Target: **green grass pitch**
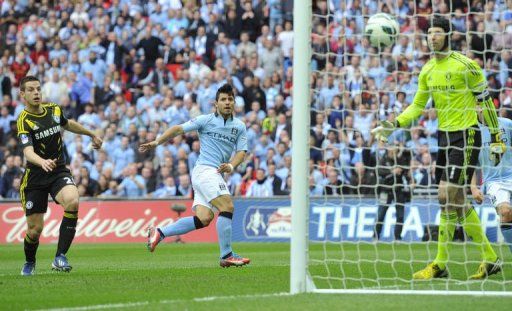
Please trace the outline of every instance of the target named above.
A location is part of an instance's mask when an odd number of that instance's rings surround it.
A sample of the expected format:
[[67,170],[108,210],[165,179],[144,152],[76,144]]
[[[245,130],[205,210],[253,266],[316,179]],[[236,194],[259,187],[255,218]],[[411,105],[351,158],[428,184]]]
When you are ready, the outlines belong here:
[[[0,310],[68,309],[75,310],[292,310],[509,310],[512,305],[511,297],[391,295],[313,294],[289,295],[289,243],[237,243],[234,248],[240,253],[251,258],[252,262],[248,267],[223,269],[218,266],[218,247],[214,244],[163,244],[151,255],[142,244],[74,245],[69,254],[70,263],[74,266],[72,273],[54,273],[49,270],[56,245],[41,245],[38,254],[37,275],[33,277],[20,277],[19,272],[24,259],[22,245],[0,246]],[[411,282],[410,277],[413,270],[423,267],[429,258],[435,256],[435,244],[342,244],[331,243],[310,245],[310,271],[318,288],[369,288],[404,289],[503,290],[512,291],[512,256],[507,248],[498,249],[505,262],[503,273],[493,276],[487,281],[466,282],[467,276],[477,270],[479,255],[474,246],[462,244],[454,245],[451,252],[453,261],[450,265],[451,279],[432,282]],[[456,263],[464,259],[464,252],[474,261],[466,264]]]

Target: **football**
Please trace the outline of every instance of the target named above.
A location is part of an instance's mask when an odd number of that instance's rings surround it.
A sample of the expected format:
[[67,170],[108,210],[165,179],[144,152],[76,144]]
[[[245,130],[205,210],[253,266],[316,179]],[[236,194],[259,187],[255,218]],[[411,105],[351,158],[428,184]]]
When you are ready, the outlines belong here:
[[385,13],[378,13],[369,17],[367,24],[365,28],[365,35],[368,39],[371,45],[378,48],[383,48],[388,47],[394,44],[397,36],[399,32],[399,26],[398,22],[395,17]]

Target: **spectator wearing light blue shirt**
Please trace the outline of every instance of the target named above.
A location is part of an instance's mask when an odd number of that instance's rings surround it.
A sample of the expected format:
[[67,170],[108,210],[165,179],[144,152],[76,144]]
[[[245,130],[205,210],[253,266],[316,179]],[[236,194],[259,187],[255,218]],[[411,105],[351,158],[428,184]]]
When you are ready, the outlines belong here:
[[183,100],[179,99],[175,99],[172,105],[166,109],[165,114],[165,119],[164,119],[169,126],[176,125],[183,123],[187,120],[189,116],[189,112],[188,111],[183,105]]
[[124,168],[123,172],[125,176],[121,183],[120,183],[118,187],[118,191],[122,197],[133,198],[141,197],[146,195],[146,186],[145,181],[143,177],[137,174],[137,167],[135,163],[131,163],[131,164]]
[[187,174],[183,174],[178,177],[179,186],[178,184],[177,191],[177,195],[189,198],[193,197],[192,196],[192,186],[190,180],[190,176]]
[[157,97],[154,93],[153,87],[149,85],[144,85],[142,90],[143,92],[143,96],[139,97],[136,102],[137,114],[141,115],[146,113],[146,110],[153,106],[154,101]]
[[108,127],[105,131],[105,135],[102,148],[106,152],[108,156],[112,157],[115,151],[115,150],[119,149],[121,145],[121,141],[112,127]]
[[329,75],[327,79],[327,84],[321,88],[319,96],[320,105],[321,109],[331,108],[332,104],[333,98],[340,93],[340,91],[338,87],[335,83],[333,75]]
[[195,166],[200,153],[200,145],[198,140],[197,140],[192,143],[192,150],[188,155],[188,166],[191,171]]
[[212,109],[213,105],[212,105],[215,100],[216,89],[217,89],[216,85],[212,84],[210,78],[206,78],[202,80],[202,84],[199,86],[197,98],[197,102],[200,106],[202,114],[203,113],[210,113]]
[[163,26],[165,25],[168,20],[167,15],[167,13],[162,11],[162,6],[160,3],[156,3],[155,9],[154,10],[149,16],[150,21],[154,24],[159,24]]
[[70,94],[73,101],[76,102],[78,108],[80,112],[84,110],[84,105],[87,103],[91,103],[92,95],[91,93],[93,88],[92,76],[92,72],[87,72],[85,76],[79,76],[78,78],[76,73],[72,71],[70,74],[71,81],[73,81]]
[[6,106],[2,106],[0,112],[0,128],[3,132],[3,134],[6,134],[10,132],[10,122],[12,121],[16,121],[16,119],[13,115],[9,114],[9,111],[7,107]]
[[124,115],[119,123],[119,130],[123,133],[128,133],[130,125],[134,123],[137,128],[145,126],[141,116],[137,114],[136,109],[135,107],[131,106],[130,105],[126,111],[126,115]]
[[85,126],[90,129],[95,129],[101,126],[101,119],[94,111],[94,106],[89,103],[85,105],[85,110],[83,114],[79,116],[77,120],[79,123]]
[[127,136],[123,136],[121,140],[121,144],[120,148],[116,149],[111,156],[112,159],[115,164],[113,173],[114,177],[119,177],[123,171],[124,168],[135,160],[135,153],[133,149],[129,147],[129,139]]
[[152,197],[155,198],[167,198],[178,195],[177,187],[176,187],[174,179],[172,176],[165,177],[164,184],[155,191],[149,195]]
[[93,76],[93,80],[96,85],[102,88],[104,83],[106,73],[108,68],[104,60],[98,58],[95,51],[91,50],[89,53],[89,60],[83,63],[81,69],[82,74],[85,74],[87,72],[91,72]]

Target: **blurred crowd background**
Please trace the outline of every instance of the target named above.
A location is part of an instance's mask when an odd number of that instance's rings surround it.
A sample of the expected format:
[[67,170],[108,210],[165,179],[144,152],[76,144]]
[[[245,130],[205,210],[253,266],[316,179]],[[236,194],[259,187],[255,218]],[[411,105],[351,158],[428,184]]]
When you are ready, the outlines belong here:
[[[10,199],[19,198],[20,177],[23,172],[23,154],[17,139],[15,121],[24,106],[18,97],[20,78],[33,74],[41,80],[44,100],[59,104],[67,116],[96,131],[104,138],[103,150],[93,151],[88,137],[65,133],[67,158],[81,195],[85,197],[145,197],[192,196],[190,173],[199,154],[199,141],[195,132],[178,137],[147,154],[140,154],[137,149],[141,143],[153,140],[170,126],[182,123],[201,114],[211,113],[217,88],[224,83],[231,83],[236,89],[236,116],[247,124],[249,149],[246,161],[232,174],[225,176],[233,195],[263,197],[289,194],[291,185],[291,125],[293,94],[293,0],[162,0],[62,1],[0,0],[0,158],[1,164],[0,197]],[[310,162],[310,195],[373,194],[377,185],[400,184],[411,190],[432,188],[437,149],[437,117],[434,108],[428,108],[410,130],[395,132],[388,147],[374,141],[370,132],[379,122],[402,112],[412,101],[417,85],[417,75],[430,56],[425,36],[429,15],[440,14],[450,17],[453,25],[451,47],[478,61],[487,76],[491,95],[501,116],[510,117],[512,104],[512,80],[509,75],[512,64],[512,1],[462,0],[387,0],[313,0]],[[378,54],[363,36],[365,19],[378,12],[390,13],[398,18],[401,32],[395,45]],[[377,164],[387,156],[398,159],[399,169],[384,172]]]

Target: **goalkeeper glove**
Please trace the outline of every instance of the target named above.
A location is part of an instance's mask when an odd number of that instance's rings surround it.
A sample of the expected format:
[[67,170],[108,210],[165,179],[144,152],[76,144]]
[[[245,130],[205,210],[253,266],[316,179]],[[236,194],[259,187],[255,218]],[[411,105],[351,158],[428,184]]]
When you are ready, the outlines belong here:
[[491,161],[493,161],[495,165],[499,164],[503,155],[507,148],[503,140],[501,131],[491,136],[490,153],[491,153],[490,157]]
[[371,131],[371,132],[375,137],[377,139],[381,141],[386,142],[388,141],[388,138],[393,132],[396,128],[394,124],[389,121],[385,120],[386,121],[381,121],[380,125]]

